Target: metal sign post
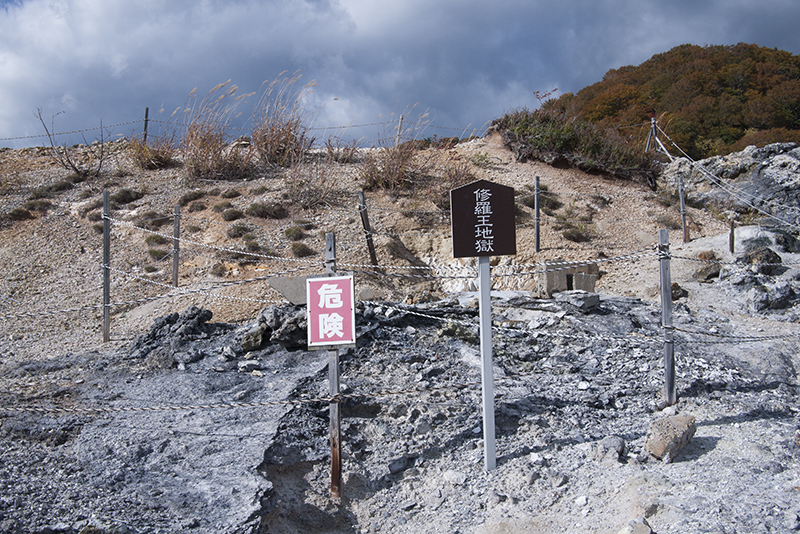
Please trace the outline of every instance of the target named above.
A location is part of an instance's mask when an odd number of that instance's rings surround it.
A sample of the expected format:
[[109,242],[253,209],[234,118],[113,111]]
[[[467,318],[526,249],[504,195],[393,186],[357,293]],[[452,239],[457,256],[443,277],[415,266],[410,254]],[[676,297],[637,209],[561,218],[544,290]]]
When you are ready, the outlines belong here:
[[514,214],[514,188],[480,180],[451,191],[451,214],[454,257],[477,257],[479,270],[479,315],[480,319],[483,426],[485,456],[484,467],[489,471],[496,469],[496,444],[493,377],[490,256],[516,255],[516,240]]
[[339,348],[355,347],[355,317],[354,284],[352,276],[337,276],[336,269],[335,234],[329,232],[326,236],[326,275],[316,278],[306,278],[307,300],[308,346],[309,350],[327,349],[329,357],[328,365],[330,394],[333,400],[329,403],[331,443],[331,495],[335,498],[341,498],[341,413],[339,400],[335,400],[340,392]]

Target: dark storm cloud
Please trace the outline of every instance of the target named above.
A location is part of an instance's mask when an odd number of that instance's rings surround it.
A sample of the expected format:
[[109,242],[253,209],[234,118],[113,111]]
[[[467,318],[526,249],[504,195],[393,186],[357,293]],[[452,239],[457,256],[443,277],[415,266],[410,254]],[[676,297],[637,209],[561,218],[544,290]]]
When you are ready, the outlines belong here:
[[[262,82],[274,79],[281,71],[302,71],[304,81],[316,80],[318,85],[306,104],[317,127],[380,121],[404,112],[413,119],[426,111],[432,124],[457,128],[480,128],[509,109],[538,106],[534,91],[574,92],[600,79],[608,69],[639,63],[678,44],[730,44],[750,42],[800,53],[800,37],[792,26],[800,17],[800,4],[790,1],[645,2],[630,0],[554,2],[459,0],[378,2],[367,0],[220,1],[29,0],[0,3],[0,134],[0,138],[40,134],[42,130],[33,113],[41,107],[46,118],[64,110],[56,119],[56,129],[69,130],[142,118],[144,106],[170,112],[183,104],[193,87],[201,94],[229,78],[243,93],[257,91]],[[381,136],[381,126],[349,132],[369,140]],[[20,146],[43,143],[41,139],[0,141],[0,145]],[[424,134],[459,135],[459,131],[429,130]],[[141,125],[118,128],[116,134],[129,134]]]

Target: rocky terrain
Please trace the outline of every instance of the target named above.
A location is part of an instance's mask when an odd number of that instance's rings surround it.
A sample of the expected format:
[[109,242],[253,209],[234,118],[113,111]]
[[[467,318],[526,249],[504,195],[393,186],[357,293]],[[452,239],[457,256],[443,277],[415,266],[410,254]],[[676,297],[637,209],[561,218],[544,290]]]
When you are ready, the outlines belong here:
[[[449,257],[447,229],[424,201],[412,196],[371,194],[368,198],[383,275],[364,273],[369,260],[351,197],[344,193],[333,207],[290,214],[316,226],[303,242],[321,251],[319,231],[337,231],[339,268],[356,270],[358,347],[341,352],[343,483],[342,499],[330,497],[327,353],[305,351],[305,308],[289,303],[266,283],[232,283],[297,268],[280,236],[288,221],[263,221],[258,238],[287,262],[240,263],[219,253],[184,255],[178,290],[148,282],[170,283],[170,269],[147,255],[143,234],[130,225],[146,212],[167,213],[187,191],[198,189],[176,170],[120,173],[58,194],[47,211],[3,227],[0,266],[4,273],[0,367],[0,532],[74,533],[151,532],[450,532],[473,533],[560,532],[788,532],[800,529],[800,437],[798,421],[798,309],[800,252],[794,230],[762,223],[736,229],[736,253],[730,253],[726,222],[712,215],[735,204],[690,209],[692,241],[686,244],[670,233],[679,404],[663,406],[664,368],[655,232],[677,213],[662,197],[636,185],[536,163],[519,163],[493,138],[460,144],[455,153],[476,163],[476,175],[524,190],[537,175],[576,217],[591,212],[592,239],[579,245],[562,239],[555,217],[545,219],[542,253],[533,253],[529,210],[520,207],[517,257],[499,259],[494,269],[493,320],[497,469],[483,471],[478,330],[472,264]],[[112,341],[102,344],[96,306],[100,298],[100,241],[86,210],[103,188],[116,189],[142,188],[147,195],[115,210],[114,267],[142,279],[114,275]],[[240,190],[233,207],[280,198],[283,183],[272,176],[249,183],[198,184],[206,193],[191,240],[232,250],[237,244],[213,206],[230,187]],[[534,271],[540,259],[601,260],[597,292],[564,291],[546,299],[532,293],[535,276],[500,276]],[[722,163],[744,169],[723,179],[742,190],[759,178],[790,186],[799,151],[795,146],[775,146],[756,155],[752,150]],[[3,152],[4,165],[16,164],[18,184],[2,198],[5,212],[22,205],[39,186],[57,183],[64,175],[31,150]],[[655,459],[651,425],[668,419],[691,427],[683,447],[663,460]],[[342,192],[357,188],[355,166],[339,167]],[[797,198],[775,196],[773,203],[788,220]],[[408,266],[426,267],[427,279],[398,277]],[[675,182],[676,163],[661,176],[666,187]],[[709,192],[685,177],[691,197]],[[310,270],[320,272],[321,256],[311,257]]]

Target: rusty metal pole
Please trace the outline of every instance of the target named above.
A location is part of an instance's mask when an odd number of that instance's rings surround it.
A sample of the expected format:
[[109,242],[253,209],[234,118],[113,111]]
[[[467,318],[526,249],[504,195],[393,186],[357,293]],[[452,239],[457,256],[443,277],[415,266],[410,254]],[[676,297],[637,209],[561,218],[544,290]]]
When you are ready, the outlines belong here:
[[143,144],[146,145],[147,143],[147,137],[149,117],[149,107],[146,107],[145,110],[144,124],[143,135]]
[[372,265],[376,266],[378,265],[376,253],[372,236],[371,228],[368,216],[364,192],[360,190],[358,194],[359,207],[359,211],[366,238],[369,255]]

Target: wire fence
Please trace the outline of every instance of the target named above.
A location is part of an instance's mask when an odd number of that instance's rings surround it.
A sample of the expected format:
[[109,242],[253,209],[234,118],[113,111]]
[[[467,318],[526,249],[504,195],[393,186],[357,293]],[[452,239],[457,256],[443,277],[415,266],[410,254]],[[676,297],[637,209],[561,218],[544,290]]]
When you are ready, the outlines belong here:
[[[285,303],[285,299],[272,290],[276,298],[256,298],[225,294],[224,290],[251,284],[263,284],[276,277],[312,274],[324,271],[325,261],[292,257],[219,245],[143,227],[142,221],[132,222],[104,214],[103,221],[113,227],[127,229],[130,235],[123,237],[113,233],[115,247],[127,247],[133,250],[140,246],[134,235],[154,236],[173,244],[173,248],[153,262],[136,265],[136,271],[102,263],[98,267],[113,273],[114,287],[143,290],[146,294],[102,304],[56,309],[7,313],[0,315],[2,321],[69,315],[127,308],[149,302],[189,296],[245,302],[261,305]],[[431,281],[472,281],[477,277],[476,268],[463,265],[408,265],[364,263],[357,260],[363,256],[364,238],[374,236],[433,235],[430,228],[393,232],[377,229],[369,230],[345,221],[344,217],[332,215],[313,222],[317,225],[335,227],[340,247],[337,259],[338,267],[362,276]],[[255,262],[271,266],[265,274],[247,279],[201,283],[198,287],[182,288],[142,273],[150,270],[165,271],[172,260],[198,257],[224,261]],[[613,257],[564,262],[552,261],[539,264],[520,264],[498,265],[492,268],[492,279],[531,278],[572,272],[606,263],[661,261],[666,256],[654,246],[623,253]],[[131,411],[215,409],[241,408],[304,402],[325,403],[344,399],[408,394],[438,389],[427,388],[399,391],[343,395],[322,398],[261,403],[229,403],[195,406],[166,406],[139,408],[83,407],[66,408],[11,406],[0,410],[39,413],[115,413]],[[658,325],[663,331],[683,335],[673,341],[680,345],[703,344],[747,344],[799,339],[797,333],[769,336],[744,336],[689,330],[666,325]],[[525,333],[537,336],[590,341],[664,343],[662,335],[603,336],[542,330],[532,332],[527,328],[496,324],[492,327],[498,332],[514,335]],[[248,220],[250,230],[277,247],[290,248],[291,244],[285,240],[285,230],[294,224],[257,225]],[[800,264],[756,264],[752,265],[666,254],[667,259],[715,264],[744,270],[762,267],[796,267]],[[436,215],[443,224],[449,224],[449,212],[440,210],[404,210],[366,205],[368,210],[413,215]],[[366,305],[380,306],[400,313],[437,321],[454,321],[408,307],[365,301]],[[207,226],[235,227],[238,223],[180,214],[179,219]],[[600,221],[573,220],[546,215],[545,222],[564,224],[595,223]],[[354,206],[351,211],[342,208],[340,213],[349,214],[357,222],[359,206]],[[604,220],[608,223],[642,222],[639,218]],[[471,383],[444,386],[439,389],[456,389],[478,385]],[[99,127],[55,134],[63,135],[96,131]],[[396,121],[385,121],[356,126],[385,126]],[[110,128],[140,123],[143,121],[131,121],[103,127]],[[471,321],[461,321],[462,326],[474,329],[478,325]],[[640,197],[653,193],[626,192],[620,194]],[[174,216],[162,216],[155,219],[175,223]],[[0,139],[1,140],[36,138],[41,136]],[[734,197],[737,191],[722,187]],[[1,295],[4,300],[19,303],[10,297]],[[437,236],[448,236],[449,231],[440,231]],[[517,201],[538,193],[517,197]]]

